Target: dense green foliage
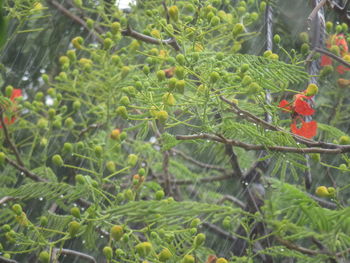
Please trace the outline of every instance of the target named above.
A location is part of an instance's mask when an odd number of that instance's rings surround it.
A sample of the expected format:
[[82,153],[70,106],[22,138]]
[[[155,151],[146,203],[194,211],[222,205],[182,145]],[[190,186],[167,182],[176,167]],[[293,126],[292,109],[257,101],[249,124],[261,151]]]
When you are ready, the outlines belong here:
[[[340,73],[337,67],[349,60],[346,50],[339,50],[340,43],[332,43],[335,34],[344,34],[344,42],[348,40],[347,20],[327,24],[327,33],[320,33],[323,44],[339,58],[315,73],[309,68],[320,63],[320,56],[314,51],[313,34],[318,29],[313,23],[308,32],[307,18],[314,6],[305,1],[215,0],[200,1],[140,0],[129,10],[120,10],[112,1],[54,1],[15,0],[5,1],[0,15],[1,73],[2,93],[1,97],[0,204],[0,262],[122,262],[218,262],[339,262],[350,255],[349,185],[350,159],[349,115],[350,109],[348,72]],[[309,103],[316,110],[316,114],[300,115],[296,104],[313,77],[317,79],[318,92],[316,96],[300,99]],[[317,122],[317,136],[296,136],[293,126],[298,121],[313,122]],[[277,105],[284,99],[293,102],[288,114]],[[272,24],[265,21],[272,9],[274,36],[264,33]],[[325,7],[327,19],[338,20],[338,14],[330,7]],[[265,42],[274,41],[274,49],[266,48]],[[19,90],[23,93],[20,99],[13,95]],[[299,22],[290,21],[295,16]]]

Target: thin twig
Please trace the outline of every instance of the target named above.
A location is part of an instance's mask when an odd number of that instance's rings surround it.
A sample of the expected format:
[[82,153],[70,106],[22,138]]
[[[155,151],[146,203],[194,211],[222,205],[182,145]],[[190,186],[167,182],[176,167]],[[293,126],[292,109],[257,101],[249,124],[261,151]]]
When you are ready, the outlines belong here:
[[310,24],[319,10],[325,5],[328,0],[322,0],[322,1],[318,3],[312,11],[307,19],[308,24]]
[[201,162],[187,155],[181,151],[176,149],[171,149],[172,152],[175,153],[180,156],[184,159],[200,167],[207,169],[217,170],[223,172],[228,172],[228,170],[222,167],[214,165]]
[[18,170],[22,172],[25,176],[30,178],[35,181],[42,182],[47,182],[47,180],[42,178],[39,176],[35,174],[30,171],[25,167],[21,165],[7,157],[5,157],[6,162]]
[[103,39],[88,27],[86,22],[84,20],[72,13],[58,2],[54,0],[48,0],[49,3],[53,5],[53,6],[67,17],[74,21],[76,23],[82,26],[95,37],[97,41],[103,44]]
[[12,141],[9,134],[6,123],[5,122],[3,117],[3,113],[4,112],[0,111],[0,121],[2,128],[4,132],[5,140],[9,145],[9,146],[14,154],[19,165],[24,166],[24,164],[21,158],[18,150],[16,146]]
[[237,238],[229,233],[223,230],[217,226],[213,224],[205,222],[203,222],[202,225],[207,228],[211,231],[218,235],[224,239],[226,239],[234,242],[237,241]]
[[256,145],[250,144],[235,140],[229,139],[224,138],[223,136],[219,136],[207,134],[200,134],[196,135],[177,135],[176,138],[178,140],[190,140],[205,139],[213,141],[242,148],[248,151],[252,150],[256,151],[257,150],[267,150],[279,152],[287,152],[304,154],[307,153],[312,153],[333,154],[338,154],[350,152],[350,145],[336,145],[337,147],[332,149],[328,149],[317,147],[303,148],[284,146],[278,146]]
[[1,205],[9,201],[15,200],[17,198],[10,196],[6,196],[0,199],[0,205]]
[[171,181],[171,184],[178,185],[185,185],[194,184],[199,182],[200,183],[208,183],[217,181],[221,181],[225,180],[232,179],[232,175],[224,175],[220,176],[214,176],[208,177],[192,180],[177,180]]
[[314,48],[315,51],[326,55],[332,58],[342,64],[350,68],[350,63],[347,62],[340,57],[328,51],[318,47]]
[[128,25],[127,29],[123,30],[122,33],[123,36],[129,36],[138,40],[148,43],[152,44],[161,45],[163,44],[168,45],[172,47],[177,51],[181,50],[180,49],[180,47],[177,42],[175,38],[171,38],[164,40],[157,39],[140,33],[135,31]]
[[241,201],[235,197],[234,197],[230,195],[224,195],[221,199],[217,201],[217,204],[221,204],[226,201],[229,201],[243,209],[247,208],[246,207],[246,205]]
[[10,259],[8,259],[4,257],[0,256],[0,263],[20,263],[18,261]]
[[225,145],[225,151],[226,153],[229,157],[231,166],[233,170],[233,175],[235,175],[239,178],[242,178],[243,176],[243,174],[240,167],[237,156],[230,145]]
[[96,263],[98,263],[97,262],[94,257],[91,256],[87,254],[73,250],[69,249],[65,249],[55,248],[53,249],[56,253],[61,254],[68,255],[72,255],[80,258],[85,259],[91,262]]

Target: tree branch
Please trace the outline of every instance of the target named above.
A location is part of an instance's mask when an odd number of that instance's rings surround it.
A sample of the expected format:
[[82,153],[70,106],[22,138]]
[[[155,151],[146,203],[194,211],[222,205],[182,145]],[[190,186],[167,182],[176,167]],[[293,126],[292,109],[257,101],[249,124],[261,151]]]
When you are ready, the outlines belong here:
[[175,136],[177,140],[190,140],[205,139],[217,142],[242,148],[248,151],[253,150],[267,150],[279,152],[287,152],[304,154],[307,153],[312,153],[333,154],[338,154],[350,152],[350,145],[336,145],[336,148],[331,149],[327,149],[319,147],[301,148],[298,147],[280,146],[254,145],[231,139],[227,139],[222,136],[213,135],[207,134],[200,134],[196,135],[179,135]]
[[177,51],[181,50],[180,49],[180,47],[177,42],[175,38],[171,38],[164,40],[157,39],[140,33],[135,31],[128,25],[127,29],[123,30],[122,33],[123,36],[129,36],[135,39],[148,43],[152,44],[161,45],[163,44],[168,45],[172,47]]
[[70,255],[82,258],[83,259],[85,259],[93,263],[97,263],[97,262],[94,257],[91,256],[87,254],[73,250],[69,249],[53,248],[55,249],[53,249],[56,254],[58,253],[59,254]]

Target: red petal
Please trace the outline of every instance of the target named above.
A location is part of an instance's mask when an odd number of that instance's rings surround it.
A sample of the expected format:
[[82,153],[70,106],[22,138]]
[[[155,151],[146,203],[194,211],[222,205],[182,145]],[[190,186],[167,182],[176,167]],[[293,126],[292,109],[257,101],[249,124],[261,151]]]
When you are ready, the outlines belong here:
[[339,65],[336,70],[338,70],[336,71],[340,74],[344,74],[346,71],[350,71],[350,68],[348,68],[342,65]]
[[336,36],[335,41],[335,45],[339,46],[340,50],[341,50],[341,54],[349,52],[348,51],[348,47],[347,42],[344,35],[342,34],[340,34]]
[[294,105],[295,112],[296,112],[301,115],[308,116],[314,114],[315,110],[309,105],[309,103],[301,99],[296,99]]
[[321,58],[321,64],[322,68],[323,66],[332,65],[332,59],[325,55],[324,54]]
[[317,133],[317,122],[315,121],[306,122],[302,120],[301,119],[302,125],[300,128],[297,127],[296,120],[293,120],[293,121],[291,125],[291,130],[294,134],[302,136],[306,138],[310,138],[314,137]]
[[22,96],[22,93],[20,89],[13,89],[12,92],[10,99],[12,101],[14,101],[15,98]]
[[278,107],[283,108],[285,112],[286,111],[290,111],[292,110],[290,106],[289,107],[290,103],[286,100],[283,100],[279,103]]

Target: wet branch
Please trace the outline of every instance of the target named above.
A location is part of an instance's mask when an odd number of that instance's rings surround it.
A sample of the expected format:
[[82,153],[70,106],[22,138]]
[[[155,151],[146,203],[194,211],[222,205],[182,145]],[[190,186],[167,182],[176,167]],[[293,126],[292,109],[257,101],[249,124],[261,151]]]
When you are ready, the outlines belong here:
[[93,263],[97,263],[97,262],[94,257],[91,256],[87,254],[73,250],[69,249],[62,249],[54,248],[53,254],[58,254],[62,255],[62,254],[66,255],[70,255],[81,258]]
[[255,151],[260,150],[267,150],[279,152],[287,152],[304,154],[307,153],[312,153],[333,154],[338,154],[350,152],[350,145],[336,145],[336,147],[331,149],[327,149],[318,147],[302,148],[298,147],[280,146],[276,146],[258,145],[250,144],[239,141],[226,138],[222,136],[206,134],[199,134],[197,135],[177,135],[176,138],[178,140],[192,140],[205,139],[217,142],[242,148],[248,151],[253,150]]

